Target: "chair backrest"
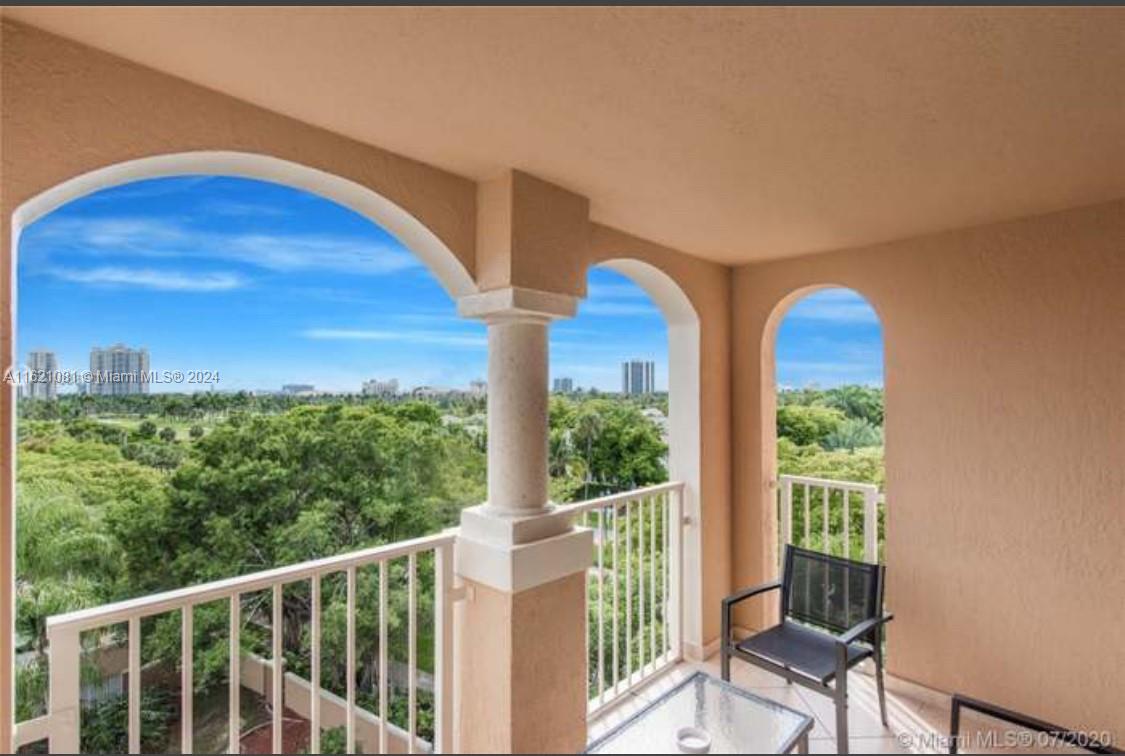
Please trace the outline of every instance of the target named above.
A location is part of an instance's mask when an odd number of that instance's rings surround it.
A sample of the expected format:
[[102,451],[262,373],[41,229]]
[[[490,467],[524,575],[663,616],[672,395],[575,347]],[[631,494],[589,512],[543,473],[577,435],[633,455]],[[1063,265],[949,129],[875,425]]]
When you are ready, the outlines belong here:
[[884,566],[836,557],[790,545],[786,545],[781,606],[782,616],[818,626],[835,633],[841,633],[861,622],[882,615]]

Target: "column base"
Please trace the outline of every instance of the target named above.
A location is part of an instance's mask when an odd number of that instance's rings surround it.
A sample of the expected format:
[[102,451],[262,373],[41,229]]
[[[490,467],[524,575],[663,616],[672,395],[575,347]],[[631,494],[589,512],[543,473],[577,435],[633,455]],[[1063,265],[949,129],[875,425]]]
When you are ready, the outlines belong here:
[[581,753],[587,743],[586,577],[583,571],[514,594],[466,579],[473,598],[459,606],[459,694],[458,750],[467,753]]
[[586,613],[587,570],[593,561],[593,532],[571,526],[571,516],[553,511],[534,517],[496,517],[485,506],[463,510],[461,532],[456,545],[456,570],[470,597],[457,608],[458,688],[458,750],[471,753],[574,753],[585,749],[587,700]]
[[490,515],[485,507],[474,507],[462,511],[462,527],[456,551],[456,571],[460,577],[509,593],[518,593],[578,572],[583,572],[591,565],[593,557],[593,535],[590,529],[573,527],[570,523],[571,515],[561,513],[527,518],[500,518]]

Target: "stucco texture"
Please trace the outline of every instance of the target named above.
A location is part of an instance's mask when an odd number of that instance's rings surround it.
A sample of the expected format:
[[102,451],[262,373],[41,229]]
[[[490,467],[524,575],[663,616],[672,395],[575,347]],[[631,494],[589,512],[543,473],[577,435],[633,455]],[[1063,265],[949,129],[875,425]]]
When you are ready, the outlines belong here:
[[658,7],[631,5],[601,7],[73,7],[19,6],[6,11],[18,19],[299,119],[484,182],[513,166],[590,197],[594,221],[723,263],[738,264],[844,248],[1088,205],[1125,196],[1125,76],[1125,9],[1117,7]]
[[[2,35],[2,133],[0,137],[2,256],[0,267],[0,351],[6,364],[12,353],[12,212],[26,201],[78,175],[131,160],[205,149],[267,155],[344,177],[390,200],[433,232],[481,288],[518,285],[584,296],[588,268],[607,259],[638,259],[663,271],[699,318],[700,364],[698,432],[705,450],[695,488],[702,510],[703,596],[690,608],[704,621],[699,646],[717,637],[718,622],[705,608],[716,603],[729,584],[727,517],[729,509],[729,303],[731,270],[590,222],[586,198],[517,171],[481,184],[268,111],[216,92],[7,20]],[[12,395],[0,391],[0,483],[0,544],[13,544]],[[13,556],[6,553],[0,571],[0,645],[11,647]],[[0,659],[0,690],[11,691],[10,658]],[[6,742],[8,717],[0,717],[0,742]]]
[[[870,300],[883,323],[885,343],[888,607],[896,616],[889,629],[889,669],[895,674],[944,691],[959,691],[1072,727],[1113,731],[1119,742],[1125,735],[1125,403],[1125,201],[878,246],[742,267],[734,279],[734,543],[734,574],[737,585],[751,585],[775,574],[776,508],[768,483],[775,473],[772,337],[783,303],[803,287],[828,284],[850,287]],[[761,611],[743,618],[748,625],[762,622]]]
[[586,741],[586,669],[573,661],[586,657],[586,573],[578,573],[517,593],[508,593],[468,580],[472,597],[458,607],[456,628],[459,664],[464,665],[459,676],[459,750],[468,753],[569,753],[582,751]]

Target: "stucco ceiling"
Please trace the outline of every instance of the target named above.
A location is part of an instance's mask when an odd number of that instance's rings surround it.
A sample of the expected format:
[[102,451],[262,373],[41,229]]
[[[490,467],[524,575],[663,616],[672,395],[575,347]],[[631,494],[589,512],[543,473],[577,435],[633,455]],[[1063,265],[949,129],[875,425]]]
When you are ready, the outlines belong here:
[[714,260],[744,262],[875,242],[1125,197],[1125,10],[1118,8],[910,8],[540,9],[534,8],[5,8],[6,15],[303,120],[481,180],[511,165],[590,196],[595,219]]

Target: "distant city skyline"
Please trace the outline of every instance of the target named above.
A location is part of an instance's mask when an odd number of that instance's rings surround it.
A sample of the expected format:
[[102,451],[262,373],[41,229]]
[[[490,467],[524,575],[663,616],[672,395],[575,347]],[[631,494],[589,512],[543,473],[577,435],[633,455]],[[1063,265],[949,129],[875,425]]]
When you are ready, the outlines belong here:
[[[54,351],[60,369],[85,370],[92,346],[109,343],[144,344],[151,350],[153,371],[213,371],[219,374],[214,391],[260,390],[290,384],[312,384],[320,391],[358,393],[373,376],[395,377],[402,386],[467,386],[487,373],[486,330],[482,323],[458,318],[454,303],[420,261],[388,233],[348,209],[303,191],[258,181],[226,177],[189,176],[142,181],[104,190],[72,201],[23,230],[18,253],[17,345]],[[667,391],[667,330],[660,311],[637,285],[617,272],[594,268],[577,317],[551,325],[551,376],[571,378],[575,386],[613,392],[621,389],[620,363],[635,356],[658,364],[655,390]],[[869,334],[859,344],[844,333],[841,348],[830,353],[821,343],[804,360],[846,359],[849,363],[840,375],[858,376],[855,382],[881,382],[881,355],[873,371],[851,363],[871,356]],[[824,382],[823,370],[805,370],[788,360],[787,318],[779,334],[779,383]],[[212,386],[151,385],[153,392],[207,390]],[[846,300],[833,303],[845,326],[855,314]],[[822,307],[819,316],[834,315]]]

